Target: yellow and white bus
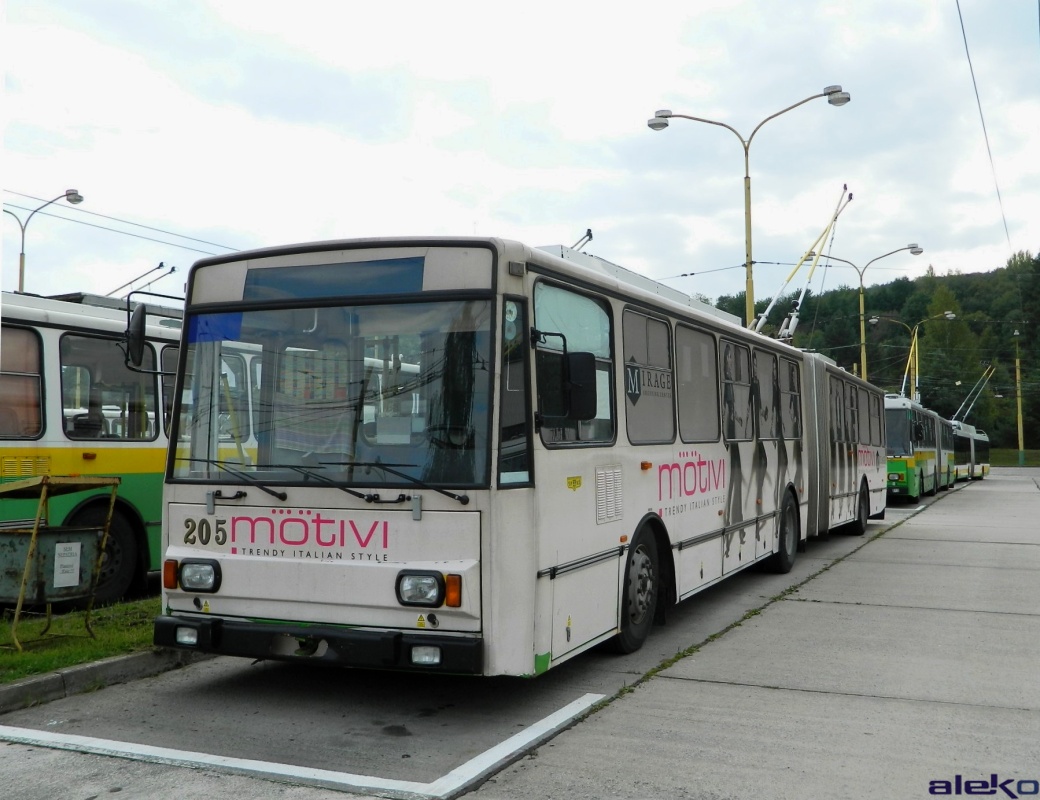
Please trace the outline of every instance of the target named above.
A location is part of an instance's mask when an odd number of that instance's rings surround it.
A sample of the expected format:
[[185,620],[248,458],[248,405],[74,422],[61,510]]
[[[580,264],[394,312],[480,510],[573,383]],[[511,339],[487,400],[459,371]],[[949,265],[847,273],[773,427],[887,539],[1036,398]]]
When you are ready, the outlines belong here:
[[[639,648],[668,607],[754,564],[789,571],[806,541],[837,526],[859,534],[885,509],[885,435],[882,392],[824,359],[742,328],[735,318],[601,259],[560,247],[540,249],[494,238],[400,238],[311,243],[253,251],[197,262],[189,277],[163,513],[163,614],[155,621],[155,644],[260,659],[309,659],[351,666],[491,675],[537,675],[602,642],[624,653]],[[240,448],[227,446],[224,404],[228,355],[250,353],[251,440]],[[131,340],[145,319],[136,315]]]
[[963,421],[952,421],[952,427],[955,435],[956,449],[956,461],[955,476],[957,481],[983,479],[990,473],[989,452],[989,438],[986,433]]
[[[127,313],[124,301],[82,294],[47,297],[3,291],[0,306],[0,481],[12,481],[42,475],[120,476],[121,482],[94,601],[109,602],[144,588],[148,571],[159,570],[160,508],[173,380],[161,385],[158,374],[160,366],[173,370],[180,336],[180,309],[154,309],[144,345],[143,373],[130,369],[125,362]],[[51,525],[102,525],[110,503],[108,491],[52,498],[50,502]],[[36,501],[4,499],[0,505],[0,521],[8,524],[35,517]]]

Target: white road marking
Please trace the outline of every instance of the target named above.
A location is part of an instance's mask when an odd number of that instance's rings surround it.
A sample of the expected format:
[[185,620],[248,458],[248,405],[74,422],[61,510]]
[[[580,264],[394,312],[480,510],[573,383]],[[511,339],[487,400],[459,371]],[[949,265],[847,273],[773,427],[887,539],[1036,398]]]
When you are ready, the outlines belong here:
[[404,800],[441,800],[478,781],[512,759],[518,753],[550,737],[602,699],[605,695],[589,693],[449,772],[431,783],[396,780],[278,763],[228,757],[125,742],[0,725],[0,741],[183,767],[215,769],[262,778],[292,781],[299,784],[353,792],[374,792]]

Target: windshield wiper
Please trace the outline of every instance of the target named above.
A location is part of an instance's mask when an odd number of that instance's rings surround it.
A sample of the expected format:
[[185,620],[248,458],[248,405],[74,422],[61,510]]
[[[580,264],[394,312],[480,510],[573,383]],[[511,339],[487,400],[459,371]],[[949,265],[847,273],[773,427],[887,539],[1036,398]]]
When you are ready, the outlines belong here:
[[[436,492],[453,499],[464,505],[469,504],[469,496],[462,494],[458,494],[439,487],[432,486],[419,479],[397,470],[392,467],[416,467],[416,464],[387,464],[379,461],[369,462],[361,462],[349,461],[347,462],[318,462],[323,465],[338,466],[357,466],[371,468],[377,468],[410,482],[417,487]],[[397,501],[382,501],[385,502],[402,502],[410,498],[402,494]],[[375,502],[379,502],[377,494]]]
[[[271,467],[288,469],[299,473],[308,478],[312,478],[326,485],[332,486],[355,497],[370,503],[399,503],[411,499],[402,493],[394,500],[382,500],[378,493],[363,493],[345,486],[329,477],[313,471],[313,467],[286,464],[284,465],[270,465]],[[322,467],[331,462],[319,462]]]
[[202,463],[216,466],[249,483],[256,486],[263,491],[280,500],[285,501],[288,495],[285,492],[272,489],[259,479],[251,474],[234,468],[228,465],[228,463],[219,460],[191,458],[185,459],[174,459],[180,461],[187,461],[190,463]]

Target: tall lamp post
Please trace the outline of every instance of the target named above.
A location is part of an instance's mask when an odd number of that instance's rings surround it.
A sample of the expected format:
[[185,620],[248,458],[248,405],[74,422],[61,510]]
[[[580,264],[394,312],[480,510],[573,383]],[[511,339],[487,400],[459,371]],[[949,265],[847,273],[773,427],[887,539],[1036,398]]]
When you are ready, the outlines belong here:
[[1019,466],[1025,466],[1024,437],[1022,406],[1021,371],[1020,366],[1019,341],[1020,332],[1016,329],[1014,333],[1016,355],[1015,360],[1016,388],[1017,418],[1018,448],[1018,462]]
[[876,261],[902,251],[908,251],[914,256],[922,254],[923,250],[917,243],[913,243],[875,258],[868,262],[864,267],[860,268],[851,262],[844,259],[831,256],[822,256],[830,260],[838,261],[851,267],[859,274],[859,316],[860,338],[860,363],[861,375],[864,380],[868,380],[867,369],[865,331],[865,298],[864,275],[867,268]]
[[906,328],[911,333],[911,345],[900,391],[900,395],[906,397],[907,375],[910,374],[911,399],[915,402],[920,402],[919,383],[919,362],[918,331],[921,325],[926,322],[938,319],[955,320],[956,314],[951,311],[946,311],[940,314],[922,320],[911,328],[908,324],[890,317],[873,317],[869,320],[870,324],[876,324],[882,320],[896,323]]
[[754,136],[765,123],[812,100],[826,96],[830,105],[841,107],[851,100],[849,93],[842,91],[841,85],[833,85],[825,88],[823,92],[806,98],[771,115],[760,122],[746,140],[736,129],[725,123],[683,114],[674,113],[670,110],[658,110],[655,115],[647,124],[653,131],[659,131],[668,127],[670,118],[681,118],[723,127],[732,132],[740,141],[743,148],[745,169],[744,184],[745,238],[746,252],[746,325],[750,328],[755,318],[754,305],[751,213],[751,196],[749,166],[749,149]]
[[76,189],[70,189],[51,200],[44,203],[29,213],[24,222],[13,212],[5,208],[3,213],[7,213],[15,218],[19,225],[21,233],[19,265],[18,292],[24,292],[25,256],[25,231],[32,217],[39,211],[58,200],[65,199],[71,204],[78,204],[83,201],[83,197]]

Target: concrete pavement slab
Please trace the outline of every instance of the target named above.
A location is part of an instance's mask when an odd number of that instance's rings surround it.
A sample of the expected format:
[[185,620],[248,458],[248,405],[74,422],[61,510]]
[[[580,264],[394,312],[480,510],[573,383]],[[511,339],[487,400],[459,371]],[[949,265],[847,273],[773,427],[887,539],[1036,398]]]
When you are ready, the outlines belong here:
[[[820,575],[790,595],[791,599],[819,602],[830,602],[1015,614],[1040,615],[1040,564],[1033,568],[964,566],[952,562],[957,553],[978,545],[955,545],[941,543],[931,546],[940,563],[903,562],[882,560],[853,558]],[[873,554],[890,553],[889,543],[878,541],[870,547]],[[999,546],[985,544],[986,549]]]
[[1040,571],[1040,546],[1028,543],[971,541],[930,538],[900,538],[887,533],[869,546],[850,555],[848,561],[884,564],[926,564],[970,568],[983,567]]
[[731,684],[742,684],[842,694],[924,700],[1040,711],[1040,616],[842,604],[784,600],[748,620],[713,643],[665,671],[671,677]]
[[[472,795],[481,800],[560,798],[576,800],[671,798],[753,798],[757,800],[821,798],[884,799],[929,797],[930,781],[953,780],[958,773],[971,779],[1034,779],[1040,776],[1040,716],[1028,711],[868,697],[716,684],[678,679],[672,671],[616,701],[561,737],[489,781]],[[758,660],[769,661],[770,656],[760,651]]]

